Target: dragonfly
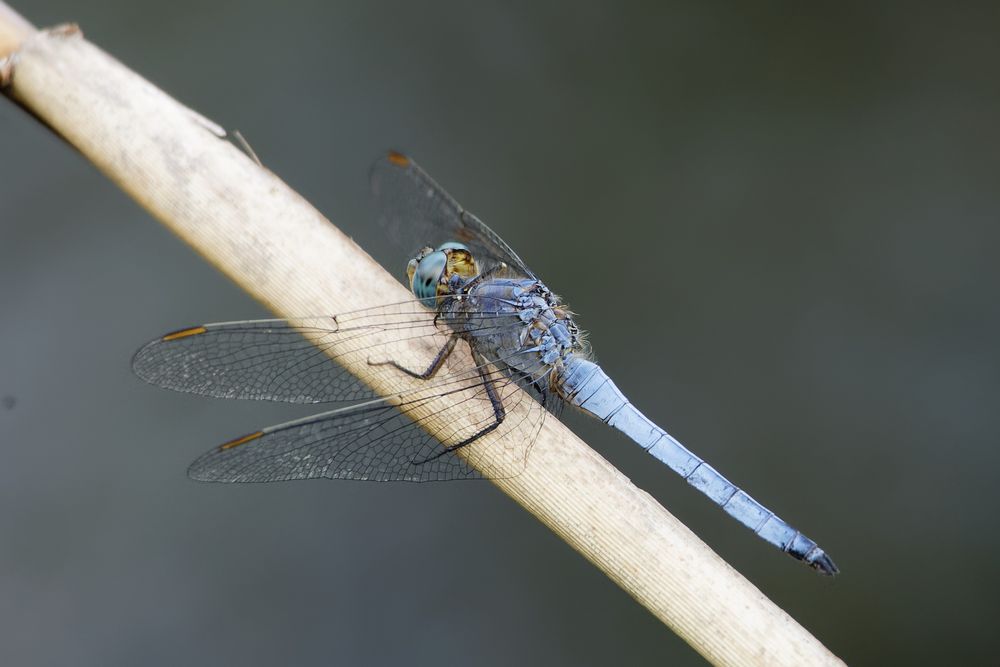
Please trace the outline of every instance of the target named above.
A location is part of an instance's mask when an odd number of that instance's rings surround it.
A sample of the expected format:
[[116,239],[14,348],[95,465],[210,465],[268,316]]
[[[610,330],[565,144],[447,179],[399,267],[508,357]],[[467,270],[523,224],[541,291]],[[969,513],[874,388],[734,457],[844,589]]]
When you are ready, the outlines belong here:
[[454,199],[408,156],[392,151],[374,163],[370,173],[371,189],[379,207],[379,221],[393,240],[420,249],[406,266],[412,300],[331,316],[225,322],[190,327],[161,336],[142,347],[133,357],[133,370],[141,379],[163,388],[213,397],[333,405],[325,412],[261,429],[217,446],[190,464],[189,475],[196,480],[220,482],[263,482],[317,478],[415,482],[512,476],[523,470],[543,420],[569,405],[619,430],[762,539],[827,576],[839,572],[832,559],[813,541],[762,505],[640,412],[594,361],[585,337],[570,311],[502,238]]

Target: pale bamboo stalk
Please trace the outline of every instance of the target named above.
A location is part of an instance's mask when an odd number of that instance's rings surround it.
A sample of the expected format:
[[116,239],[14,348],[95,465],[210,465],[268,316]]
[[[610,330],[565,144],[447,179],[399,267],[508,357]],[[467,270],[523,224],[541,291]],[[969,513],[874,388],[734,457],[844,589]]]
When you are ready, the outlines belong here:
[[[65,137],[112,180],[210,262],[280,316],[338,312],[405,300],[409,294],[396,280],[287,185],[212,132],[211,125],[83,39],[75,30],[40,32],[26,39],[17,53],[7,94]],[[728,565],[660,505],[553,418],[546,420],[522,474],[494,483],[610,577],[711,662],[720,665],[834,665],[843,664],[804,629]]]
[[35,28],[24,18],[5,3],[0,2],[0,59],[15,50],[22,41],[35,32]]

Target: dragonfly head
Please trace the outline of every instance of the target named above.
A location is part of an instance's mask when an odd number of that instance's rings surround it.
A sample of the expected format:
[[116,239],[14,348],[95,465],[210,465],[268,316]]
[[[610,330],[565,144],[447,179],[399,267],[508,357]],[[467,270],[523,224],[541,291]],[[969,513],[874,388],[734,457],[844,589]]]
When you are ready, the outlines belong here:
[[432,299],[451,293],[452,278],[457,275],[464,282],[477,276],[479,272],[475,259],[466,246],[456,242],[448,242],[439,246],[436,250],[429,247],[422,249],[418,255],[408,263],[407,274],[411,290],[416,297],[422,300]]

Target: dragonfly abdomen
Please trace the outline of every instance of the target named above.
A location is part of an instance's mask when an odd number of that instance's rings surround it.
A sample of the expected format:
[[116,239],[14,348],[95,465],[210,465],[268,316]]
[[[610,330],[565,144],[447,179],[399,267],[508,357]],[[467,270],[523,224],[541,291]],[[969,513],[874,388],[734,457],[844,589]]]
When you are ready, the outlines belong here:
[[580,356],[571,356],[566,359],[556,386],[563,399],[618,429],[708,497],[734,518],[767,542],[825,574],[832,575],[838,571],[833,562],[817,544],[792,527],[723,476],[636,409],[597,364]]

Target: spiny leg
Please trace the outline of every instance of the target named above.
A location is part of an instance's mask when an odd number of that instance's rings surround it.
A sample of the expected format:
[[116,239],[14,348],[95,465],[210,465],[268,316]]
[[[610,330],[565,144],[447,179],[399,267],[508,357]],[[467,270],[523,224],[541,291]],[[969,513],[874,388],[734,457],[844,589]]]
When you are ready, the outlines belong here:
[[432,378],[442,366],[444,362],[452,352],[458,339],[458,335],[452,335],[447,342],[437,354],[435,358],[424,372],[416,372],[405,367],[393,360],[381,362],[376,362],[368,361],[369,365],[376,366],[390,365],[416,379],[425,380]]
[[506,410],[487,371],[487,362],[472,348],[473,358],[477,365],[478,372],[491,403],[494,414],[494,422],[456,444],[448,446],[436,454],[420,461],[414,462],[418,465],[432,461],[446,454],[451,453],[471,443],[498,428],[506,417]]

